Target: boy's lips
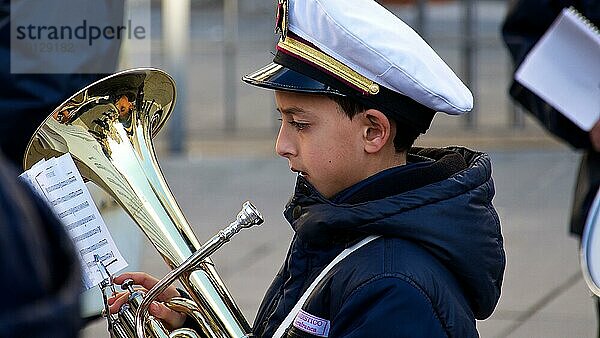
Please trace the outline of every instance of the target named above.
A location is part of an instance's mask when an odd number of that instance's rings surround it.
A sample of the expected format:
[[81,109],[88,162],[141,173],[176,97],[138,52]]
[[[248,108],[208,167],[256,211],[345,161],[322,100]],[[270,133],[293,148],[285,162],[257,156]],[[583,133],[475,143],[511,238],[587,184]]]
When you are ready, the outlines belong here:
[[307,176],[306,172],[304,172],[293,167],[289,168],[292,170],[290,171],[300,174],[302,176]]

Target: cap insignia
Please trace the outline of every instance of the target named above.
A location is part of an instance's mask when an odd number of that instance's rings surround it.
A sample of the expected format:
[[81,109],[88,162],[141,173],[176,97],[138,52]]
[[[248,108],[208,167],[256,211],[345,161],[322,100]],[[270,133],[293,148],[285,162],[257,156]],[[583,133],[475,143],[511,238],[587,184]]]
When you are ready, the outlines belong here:
[[289,12],[288,8],[289,4],[288,5],[288,0],[278,0],[276,12],[276,18],[275,33],[280,33],[282,41],[287,37],[288,27]]

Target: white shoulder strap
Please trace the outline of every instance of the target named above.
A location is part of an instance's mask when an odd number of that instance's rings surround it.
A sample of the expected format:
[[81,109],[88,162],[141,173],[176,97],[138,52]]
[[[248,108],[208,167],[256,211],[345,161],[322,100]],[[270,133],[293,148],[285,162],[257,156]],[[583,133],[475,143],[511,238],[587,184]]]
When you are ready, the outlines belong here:
[[308,298],[317,285],[333,267],[353,252],[372,241],[380,237],[373,235],[365,238],[351,247],[344,250],[332,261],[326,266],[311,284],[297,302],[293,308],[278,328],[272,337],[274,338],[278,338],[282,337],[286,330],[290,325]]

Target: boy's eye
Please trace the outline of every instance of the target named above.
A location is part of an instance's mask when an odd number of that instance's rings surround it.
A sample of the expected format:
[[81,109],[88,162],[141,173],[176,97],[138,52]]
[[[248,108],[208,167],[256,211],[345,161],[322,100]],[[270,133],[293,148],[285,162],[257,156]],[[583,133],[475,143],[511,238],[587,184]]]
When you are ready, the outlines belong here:
[[[293,120],[286,121],[286,123],[287,123],[293,127],[298,131],[303,130],[309,127],[309,123],[302,122],[298,122]],[[283,120],[282,118],[278,118],[279,122],[283,122]]]
[[288,123],[292,126],[298,130],[303,130],[307,128],[308,128],[309,124],[308,123],[304,123],[295,121],[289,121]]

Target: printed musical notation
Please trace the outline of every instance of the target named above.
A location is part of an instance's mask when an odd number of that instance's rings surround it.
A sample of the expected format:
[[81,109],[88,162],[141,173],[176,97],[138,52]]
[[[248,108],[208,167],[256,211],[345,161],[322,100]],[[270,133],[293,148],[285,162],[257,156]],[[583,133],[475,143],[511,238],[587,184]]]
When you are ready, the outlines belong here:
[[[72,183],[76,182],[76,177],[72,176],[67,179],[62,181],[61,181],[46,188],[47,192],[50,193],[56,190],[67,186]],[[50,179],[56,177],[56,172],[51,172],[46,174],[46,178]]]
[[55,206],[61,203],[65,202],[83,194],[83,189],[79,189],[79,190],[72,192],[65,196],[61,196],[61,197],[52,201],[51,202],[52,205]]
[[19,177],[26,182],[45,200],[65,226],[75,245],[80,255],[82,267],[84,274],[84,284],[87,289],[91,288],[100,283],[102,277],[94,260],[94,255],[98,255],[102,261],[108,264],[108,271],[113,274],[126,267],[127,263],[118,250],[93,200],[70,155],[66,154],[60,157],[47,160],[42,160]]
[[94,216],[93,214],[66,225],[67,230],[72,230],[82,225],[84,225],[89,222],[94,220],[95,218],[95,214]]

